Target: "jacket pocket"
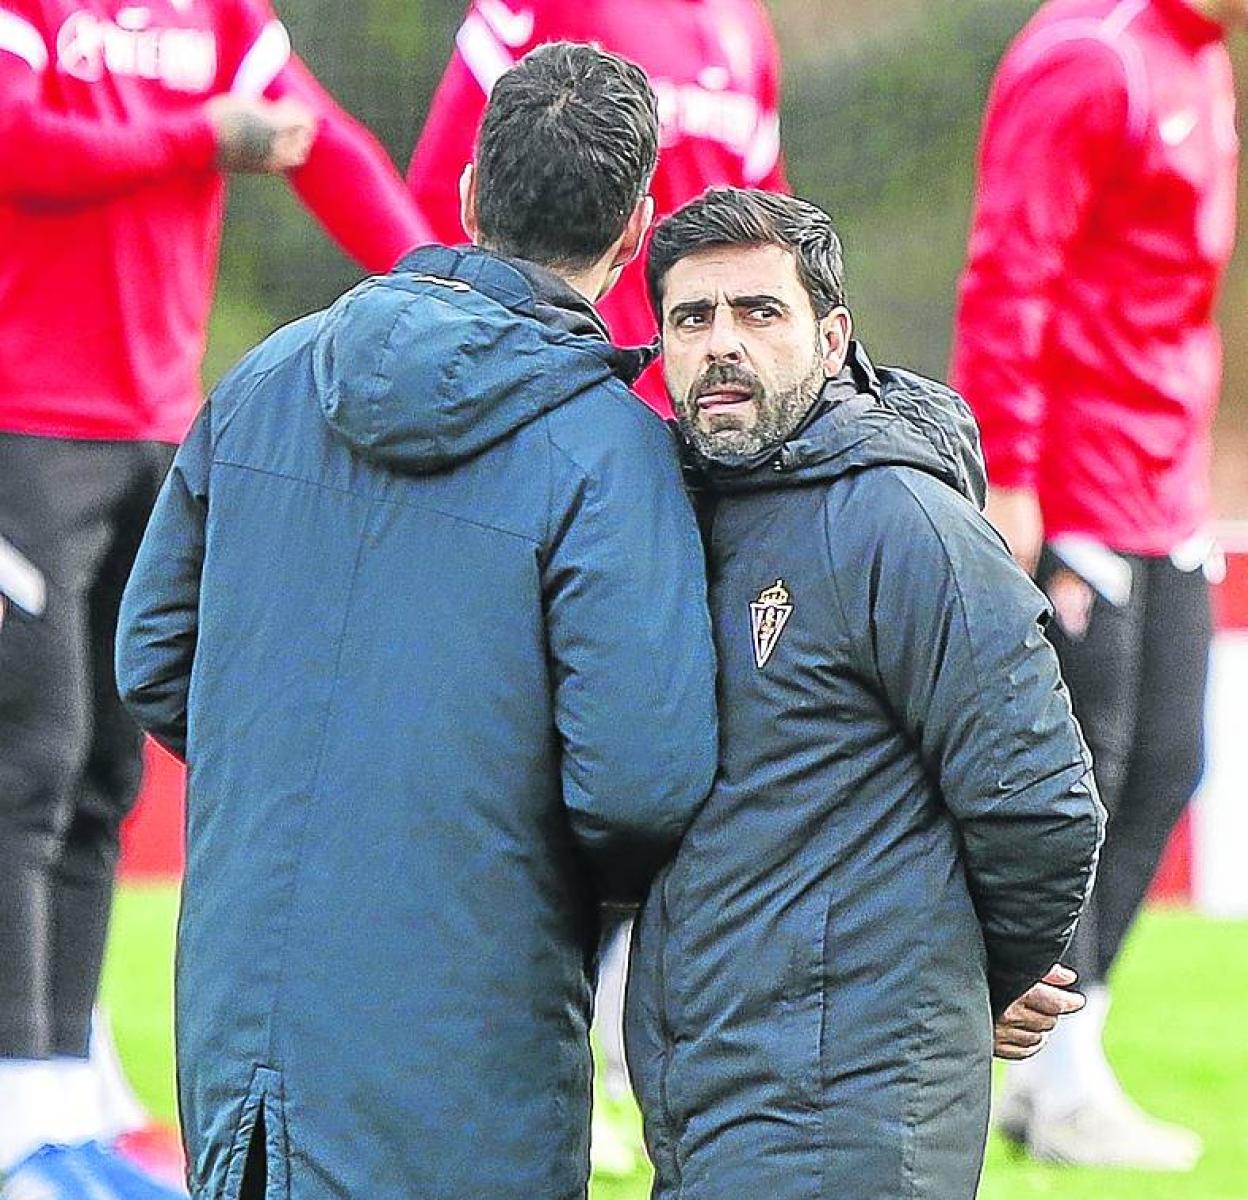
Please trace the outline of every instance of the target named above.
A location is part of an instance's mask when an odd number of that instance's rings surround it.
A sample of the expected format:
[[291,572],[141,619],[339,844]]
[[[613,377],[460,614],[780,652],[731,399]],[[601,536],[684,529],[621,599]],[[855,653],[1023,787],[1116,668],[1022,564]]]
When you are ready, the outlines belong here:
[[795,914],[785,939],[788,944],[788,959],[778,1003],[777,1036],[773,1048],[794,1102],[811,1111],[822,1111],[824,1087],[825,992],[828,972],[826,947],[830,901],[825,894],[811,895]]

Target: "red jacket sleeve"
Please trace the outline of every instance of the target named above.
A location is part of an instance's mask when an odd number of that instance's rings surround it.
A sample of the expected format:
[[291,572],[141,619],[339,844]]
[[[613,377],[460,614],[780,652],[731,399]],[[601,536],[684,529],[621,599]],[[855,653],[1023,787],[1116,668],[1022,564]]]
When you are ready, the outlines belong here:
[[338,245],[368,271],[387,271],[410,249],[433,240],[432,232],[421,216],[388,154],[373,135],[341,109],[298,59],[292,58],[264,92],[269,99],[292,97],[309,106],[320,118],[317,135],[307,162],[289,176],[294,191]]
[[1131,143],[1132,100],[1125,68],[1114,48],[1088,37],[1052,44],[1037,53],[1021,42],[1007,57],[990,93],[981,146],[967,265],[960,283],[950,379],[969,400],[979,419],[991,481],[1001,487],[1033,487],[1042,446],[1046,402],[1040,355],[1060,302],[1060,286],[1069,256],[1076,251],[1100,191]]
[[178,173],[213,170],[216,140],[211,125],[202,114],[108,124],[93,119],[67,116],[49,110],[43,100],[40,76],[25,59],[0,48],[0,201],[34,206],[63,205],[104,200]]

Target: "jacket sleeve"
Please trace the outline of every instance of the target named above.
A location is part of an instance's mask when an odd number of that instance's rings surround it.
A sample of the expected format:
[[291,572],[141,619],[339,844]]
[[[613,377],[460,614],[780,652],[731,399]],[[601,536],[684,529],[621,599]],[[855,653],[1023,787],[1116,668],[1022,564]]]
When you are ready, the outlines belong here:
[[1023,42],[1008,56],[990,94],[979,154],[978,175],[967,263],[959,290],[949,382],[969,400],[980,423],[991,482],[1006,487],[1034,487],[1046,414],[1041,365],[1042,349],[1061,299],[1061,285],[1069,259],[1085,231],[1099,192],[1118,170],[1130,147],[1137,100],[1130,92],[1128,74],[1114,47],[1088,37],[1032,47]]
[[[42,74],[46,67],[46,47],[33,26],[0,8],[0,201],[30,206],[63,206],[109,199],[150,185],[155,180],[183,173],[214,171],[215,134],[203,111],[110,125],[91,118],[64,115],[49,109],[43,97]],[[6,36],[18,49],[7,49],[3,42]]]
[[135,720],[160,743],[182,759],[186,759],[188,694],[198,632],[198,608],[208,502],[208,481],[211,458],[209,406],[205,405],[178,453],[158,497],[122,599],[116,646],[116,680],[121,699]]
[[1104,822],[1086,748],[1073,716],[1054,652],[1042,633],[1049,606],[986,522],[943,483],[917,476],[896,476],[863,523],[874,530],[857,571],[866,592],[865,672],[877,681],[886,704],[914,745],[960,830],[967,881],[984,938],[993,1011],[996,1015],[1046,973],[1065,951],[1090,889]]
[[668,858],[712,785],[717,751],[714,668],[702,552],[690,504],[683,491],[669,434],[647,413],[645,438],[622,436],[605,460],[585,465],[555,445],[556,491],[568,497],[557,504],[542,575],[557,729],[562,745],[563,798],[574,834],[607,902],[640,902],[656,870]]

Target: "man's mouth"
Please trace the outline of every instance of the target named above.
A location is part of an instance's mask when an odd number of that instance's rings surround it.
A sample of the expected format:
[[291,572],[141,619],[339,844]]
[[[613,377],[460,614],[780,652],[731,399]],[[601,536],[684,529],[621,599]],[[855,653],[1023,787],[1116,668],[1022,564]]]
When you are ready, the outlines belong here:
[[695,402],[700,412],[713,412],[732,408],[752,402],[754,395],[753,389],[742,385],[717,385],[699,394]]

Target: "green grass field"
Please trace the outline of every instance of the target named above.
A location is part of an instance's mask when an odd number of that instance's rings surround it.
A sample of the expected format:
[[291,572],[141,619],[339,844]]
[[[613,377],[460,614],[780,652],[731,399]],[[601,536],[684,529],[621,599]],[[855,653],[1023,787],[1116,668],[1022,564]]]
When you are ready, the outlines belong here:
[[[1059,1197],[1063,1200],[1248,1200],[1248,922],[1211,922],[1176,910],[1148,912],[1120,965],[1107,1038],[1112,1059],[1130,1093],[1155,1115],[1181,1121],[1198,1130],[1206,1140],[1206,1157],[1192,1175],[1172,1177],[1119,1172],[1043,1168],[1018,1159],[995,1140],[991,1147],[980,1200],[1027,1200],[1034,1197]],[[120,1049],[136,1088],[155,1114],[172,1120],[171,968],[176,892],[169,886],[129,886],[119,896],[104,986]],[[640,1171],[632,1180],[595,1180],[593,1200],[645,1200],[648,1180]]]

